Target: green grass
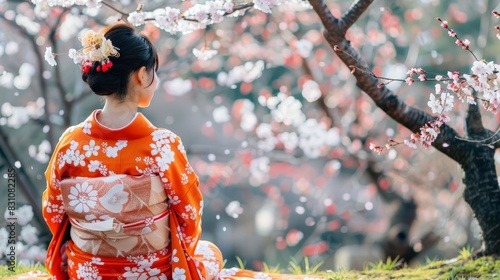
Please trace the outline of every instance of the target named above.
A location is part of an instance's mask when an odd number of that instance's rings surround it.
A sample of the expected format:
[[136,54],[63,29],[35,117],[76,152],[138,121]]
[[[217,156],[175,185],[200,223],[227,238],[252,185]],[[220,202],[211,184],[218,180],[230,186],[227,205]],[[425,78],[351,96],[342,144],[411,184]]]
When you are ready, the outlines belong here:
[[[323,276],[330,280],[369,280],[373,279],[382,280],[427,280],[455,280],[462,279],[466,280],[471,279],[500,279],[500,258],[498,259],[491,257],[472,258],[473,248],[469,247],[462,249],[456,258],[448,260],[431,259],[427,258],[426,262],[416,267],[411,268],[403,265],[401,260],[398,258],[393,259],[389,258],[385,261],[381,261],[368,264],[364,270],[360,271],[348,270],[344,269],[339,271],[318,271],[321,263],[311,267],[307,258],[301,263],[294,260],[291,261],[286,269],[279,269],[279,266],[271,267],[267,264],[264,267],[264,272],[269,273],[279,273]],[[244,262],[238,258],[241,269],[245,267]]]
[[475,259],[470,259],[470,256],[465,258],[466,253],[462,250],[459,257],[449,260],[436,260],[430,261],[426,264],[415,268],[402,267],[399,265],[395,265],[396,260],[389,260],[371,265],[366,269],[362,271],[351,271],[329,272],[320,273],[321,275],[326,276],[328,280],[358,280],[379,279],[377,280],[408,279],[414,280],[421,279],[437,280],[474,279],[500,279],[500,259],[495,259],[492,257],[483,257]]
[[402,260],[398,257],[397,257],[393,260],[392,261],[390,257],[384,262],[382,260],[377,263],[369,263],[368,265],[371,270],[384,270],[389,271],[394,270],[402,264]]
[[[500,279],[500,259],[496,259],[492,257],[471,258],[472,248],[464,248],[455,259],[446,260],[428,259],[425,264],[412,268],[402,266],[398,259],[382,261],[368,265],[367,268],[361,271],[346,270],[336,271],[319,271],[320,263],[312,267],[307,259],[300,263],[296,261],[291,261],[286,269],[280,269],[279,266],[273,267],[266,264],[264,272],[271,273],[304,274],[322,276],[329,280],[363,280],[376,279],[380,280],[405,279],[415,280],[436,279],[440,280],[477,279]],[[0,278],[11,276],[36,270],[46,271],[44,267],[40,264],[33,266],[23,266],[19,263],[14,273],[10,272],[7,266],[0,266]],[[240,268],[244,268],[245,264],[240,258],[239,260]]]
[[0,266],[0,279],[6,277],[12,276],[33,271],[40,271],[47,272],[47,271],[44,266],[44,265],[39,263],[33,266],[25,266],[21,263],[19,261],[14,269],[14,272],[10,271],[8,266]]

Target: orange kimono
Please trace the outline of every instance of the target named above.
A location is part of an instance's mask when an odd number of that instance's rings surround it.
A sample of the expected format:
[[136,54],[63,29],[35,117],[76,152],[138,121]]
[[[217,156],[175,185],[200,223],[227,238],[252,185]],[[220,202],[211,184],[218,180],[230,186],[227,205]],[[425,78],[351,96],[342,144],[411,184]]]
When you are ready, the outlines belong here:
[[132,122],[120,129],[110,129],[100,124],[96,118],[101,110],[96,110],[81,124],[68,128],[62,135],[49,163],[46,173],[47,187],[43,195],[43,215],[53,235],[47,251],[46,266],[51,278],[56,280],[67,279],[138,279],[210,280],[215,279],[320,279],[312,277],[271,274],[234,268],[222,269],[223,262],[220,250],[212,243],[200,240],[203,203],[198,178],[189,164],[180,138],[169,130],[154,127],[142,114],[138,113]]
[[200,241],[203,201],[198,185],[198,178],[189,164],[180,138],[169,130],[154,127],[140,112],[131,123],[120,129],[110,129],[100,124],[96,119],[101,110],[97,110],[81,124],[68,128],[60,138],[46,171],[47,187],[43,195],[43,215],[53,235],[47,254],[46,266],[53,279],[214,279],[221,269],[222,259],[220,251],[210,242]]

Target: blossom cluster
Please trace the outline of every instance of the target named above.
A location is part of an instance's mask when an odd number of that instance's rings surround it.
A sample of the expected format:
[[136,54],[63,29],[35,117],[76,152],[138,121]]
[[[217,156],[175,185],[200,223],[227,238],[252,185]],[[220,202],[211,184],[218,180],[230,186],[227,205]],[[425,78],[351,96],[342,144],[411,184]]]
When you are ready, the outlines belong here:
[[92,8],[100,7],[101,5],[102,0],[31,0],[32,3],[36,6],[44,7],[45,6],[53,7],[57,6],[66,7],[70,7],[75,5],[86,6]]
[[196,57],[201,60],[206,61],[212,58],[218,53],[217,50],[210,49],[209,47],[205,45],[200,49],[195,48],[193,49],[193,53],[195,56]]
[[232,13],[234,5],[231,0],[214,0],[212,1],[207,1],[203,4],[196,4],[185,11],[181,13],[181,10],[176,8],[168,7],[157,9],[151,12],[139,10],[129,14],[127,21],[136,26],[144,25],[146,21],[151,21],[159,28],[173,34],[178,32],[187,33],[191,32],[195,30],[203,29],[212,24],[222,22],[224,15]]
[[[179,9],[170,7],[160,8],[153,11],[144,11],[140,9],[127,15],[127,21],[136,26],[144,25],[147,21],[151,21],[159,28],[173,34],[178,32],[187,33],[197,30],[206,28],[208,25],[221,22],[225,15],[232,14],[235,4],[230,0],[209,0],[202,4],[198,3],[183,12]],[[43,6],[47,6],[52,7],[56,6],[69,7],[75,5],[83,5],[94,8],[101,5],[102,0],[32,0],[33,4],[38,7]],[[267,13],[271,13],[271,8],[282,3],[278,0],[255,0],[253,4],[255,8]]]
[[250,83],[252,82],[261,76],[266,64],[263,62],[265,61],[259,60],[255,63],[251,62],[246,62],[245,64],[237,66],[232,69],[228,72],[219,72],[217,77],[217,81],[219,85],[224,86],[231,87],[238,83],[243,81]]
[[[414,76],[417,75],[419,81],[426,81],[433,80],[438,82],[435,86],[435,93],[430,93],[428,104],[433,114],[439,114],[435,120],[430,121],[420,128],[420,133],[415,133],[401,143],[391,138],[384,147],[379,146],[371,143],[369,148],[379,154],[384,150],[400,144],[404,144],[412,148],[417,148],[417,143],[425,147],[429,147],[435,140],[440,132],[440,127],[451,119],[445,113],[453,110],[454,106],[454,95],[463,103],[476,104],[476,99],[481,100],[484,109],[493,113],[497,112],[500,101],[500,86],[498,80],[500,69],[500,65],[492,61],[478,60],[476,59],[473,63],[469,74],[461,73],[457,71],[448,71],[447,76],[437,75],[433,78],[429,78],[426,71],[421,68],[411,68],[407,73],[406,83],[411,86],[415,81]],[[447,29],[450,37],[456,38],[455,44],[463,49],[469,51],[476,58],[470,49],[470,41],[466,39],[461,40],[453,29],[450,28],[447,21],[437,18],[441,23],[441,27]],[[496,17],[500,17],[496,11],[492,12]],[[494,27],[500,31],[500,27],[496,26]]]
[[339,145],[340,139],[338,129],[334,128],[329,128],[325,123],[319,122],[315,119],[306,117],[302,110],[302,103],[293,96],[289,96],[279,92],[277,96],[266,98],[260,98],[259,102],[270,110],[272,119],[272,123],[261,123],[255,128],[255,132],[259,140],[258,147],[265,151],[270,151],[277,148],[282,148],[288,152],[292,152],[298,149],[304,153],[304,155],[310,158],[318,158],[323,154],[327,147],[333,147]]
[[0,112],[3,117],[0,118],[0,125],[6,125],[15,129],[19,128],[30,121],[30,119],[38,119],[42,117],[45,113],[45,99],[39,97],[35,102],[31,101],[26,104],[26,106],[15,106],[7,102],[3,103],[0,108]]
[[[46,249],[35,243],[39,243],[37,228],[30,224],[34,216],[33,209],[31,205],[24,205],[15,210],[16,221],[19,226],[22,226],[15,244],[17,252],[17,260],[18,262],[28,266],[37,263],[44,262],[46,257]],[[12,246],[9,239],[9,235],[5,227],[0,229],[0,259],[4,256],[8,250],[9,247]],[[10,212],[6,209],[4,216],[5,219],[10,218]]]
[[[272,8],[285,2],[296,2],[300,0],[253,0],[253,2],[238,4],[233,3],[233,0],[210,0],[203,3],[197,3],[185,11],[171,7],[160,8],[153,11],[145,11],[141,8],[133,12],[128,14],[127,21],[136,26],[144,25],[147,21],[151,21],[159,28],[173,34],[179,32],[186,34],[196,30],[203,29],[212,24],[221,22],[226,15],[230,15],[237,16],[243,14],[243,12],[235,13],[235,7],[243,7],[242,10],[253,7],[266,13],[271,13]],[[37,9],[56,6],[69,7],[76,5],[86,6],[90,8],[99,8],[102,4],[102,0],[31,0]]]

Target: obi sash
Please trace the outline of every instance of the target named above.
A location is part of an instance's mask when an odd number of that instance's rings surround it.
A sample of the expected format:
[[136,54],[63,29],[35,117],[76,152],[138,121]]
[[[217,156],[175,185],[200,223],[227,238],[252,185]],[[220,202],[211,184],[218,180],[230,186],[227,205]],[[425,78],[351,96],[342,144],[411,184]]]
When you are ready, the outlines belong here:
[[71,238],[75,245],[83,251],[95,255],[106,257],[121,257],[129,255],[145,255],[166,248],[170,242],[169,211],[167,200],[167,195],[158,176],[150,177],[146,176],[138,177],[121,175],[106,177],[87,178],[79,177],[61,180],[61,190],[66,213],[72,226],[70,232]]
[[[47,268],[55,280],[67,279],[68,275],[60,268],[64,266],[60,249],[71,236],[70,249],[65,252],[71,253],[80,252],[78,258],[71,259],[68,267],[69,275],[75,275],[77,266],[92,264],[97,259],[114,259],[112,266],[105,264],[101,267],[117,273],[108,279],[114,279],[121,275],[119,269],[124,269],[120,262],[126,263],[132,257],[147,257],[155,254],[160,258],[148,268],[152,271],[164,273],[175,273],[183,270],[187,279],[204,279],[204,266],[186,251],[186,243],[178,238],[170,239],[183,235],[179,230],[182,226],[178,219],[178,215],[170,209],[164,186],[158,176],[147,176],[115,175],[108,177],[101,177],[91,178],[79,177],[63,179],[60,184],[66,214],[60,227],[55,233],[47,251]],[[172,252],[178,252],[174,257]],[[167,263],[168,269],[163,269]]]

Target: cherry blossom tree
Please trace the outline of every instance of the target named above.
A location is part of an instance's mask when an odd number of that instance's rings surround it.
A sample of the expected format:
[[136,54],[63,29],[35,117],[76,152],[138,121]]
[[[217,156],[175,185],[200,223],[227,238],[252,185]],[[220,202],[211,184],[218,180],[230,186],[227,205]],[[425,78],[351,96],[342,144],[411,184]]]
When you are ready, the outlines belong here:
[[[383,114],[372,108],[372,102],[358,91],[352,81],[352,70],[359,86],[390,116],[417,134],[428,122],[429,136],[423,144],[432,144],[442,151],[461,150],[457,145],[478,146],[487,143],[458,140],[460,129],[449,135],[455,141],[441,140],[452,131],[441,119],[403,105],[389,89],[394,84],[377,77],[380,67],[395,57],[396,47],[385,36],[397,37],[403,27],[389,8],[390,2],[380,4],[373,20],[365,20],[361,15],[372,1],[356,1],[351,8],[348,1],[327,3],[312,1],[256,1],[245,3],[226,1],[184,2],[169,6],[156,2],[139,7],[123,1],[0,1],[2,24],[27,43],[16,47],[6,46],[4,51],[27,53],[32,66],[3,65],[7,70],[1,78],[22,95],[27,86],[37,92],[30,97],[21,100],[11,97],[2,108],[2,126],[10,135],[1,148],[12,153],[6,162],[13,166],[25,152],[39,164],[19,164],[22,170],[32,170],[31,194],[42,190],[44,164],[62,129],[79,121],[80,113],[96,106],[89,92],[78,80],[78,69],[64,53],[78,46],[77,36],[86,29],[94,29],[118,19],[129,21],[153,38],[160,49],[162,65],[160,69],[162,100],[181,102],[194,113],[205,114],[202,121],[190,120],[199,128],[208,147],[188,146],[196,170],[202,179],[204,191],[215,206],[213,214],[207,206],[208,215],[219,215],[218,209],[230,217],[253,223],[252,211],[270,215],[269,208],[279,209],[276,231],[280,234],[272,241],[278,250],[313,255],[337,248],[318,236],[330,230],[341,234],[367,234],[366,228],[383,229],[377,222],[354,224],[350,222],[370,213],[388,223],[390,228],[405,229],[383,240],[393,249],[395,238],[415,227],[418,205],[406,187],[418,189],[418,185],[436,184],[438,189],[456,184],[450,177],[449,162],[430,171],[425,156],[436,162],[440,159],[434,154],[421,155],[399,144],[387,153],[394,165],[393,173],[414,176],[410,179],[401,178],[388,185],[383,173],[369,159],[375,155],[367,151],[370,145],[377,147],[374,137],[383,142],[387,134],[398,133],[388,145],[393,146],[398,143],[417,144],[421,136],[409,134],[385,119]],[[408,238],[395,250],[387,250],[386,255],[399,255],[408,260],[437,241],[433,230],[420,233],[418,247]],[[440,79],[443,87],[429,100],[432,113],[443,117],[453,103],[445,82],[453,80],[444,73]],[[335,189],[339,174],[359,169],[367,171],[371,181],[359,183],[363,188],[356,191]],[[237,192],[265,197],[266,207],[242,205],[246,198],[229,197],[225,200],[210,195],[217,192],[231,192],[222,186],[238,186]],[[175,125],[175,114],[164,115],[164,105],[159,102],[150,108],[160,124]],[[395,89],[419,92],[418,77],[424,75],[428,81],[434,78],[415,67],[407,80],[413,87]],[[399,204],[393,216],[383,217],[383,206],[377,203],[377,193],[390,205]],[[23,146],[13,145],[32,128],[34,139]],[[322,37],[318,14],[326,30],[326,39],[334,51],[330,51]],[[438,174],[432,183],[418,178],[419,174]],[[299,215],[306,230],[292,223]],[[467,135],[471,139],[483,140],[493,133],[481,136]],[[469,93],[455,98],[474,101]],[[371,27],[375,21],[380,21],[381,31]],[[457,207],[454,212],[467,215],[461,208]],[[259,225],[261,230],[269,232],[269,226]],[[30,204],[37,204],[35,194]],[[361,57],[372,59],[366,64]],[[236,145],[225,138],[236,139]],[[447,211],[456,204],[442,208]],[[350,67],[340,67],[341,61]],[[378,50],[367,54],[369,48]],[[439,195],[435,204],[439,207]]]
[[[312,0],[311,3],[325,27],[325,36],[328,42],[344,63],[352,69],[358,85],[362,90],[372,98],[376,105],[392,118],[414,132],[407,145],[420,142],[424,146],[432,146],[458,163],[464,171],[464,183],[466,187],[463,195],[465,200],[470,206],[480,226],[483,240],[482,253],[487,254],[496,254],[500,251],[499,218],[499,206],[500,192],[498,180],[496,173],[494,154],[499,141],[497,134],[484,126],[477,102],[483,102],[483,106],[489,111],[496,111],[498,95],[497,73],[500,67],[493,62],[475,61],[470,75],[466,74],[461,78],[459,72],[451,72],[446,80],[447,92],[437,84],[436,91],[440,99],[436,100],[432,93],[429,103],[433,113],[440,113],[438,118],[407,104],[384,85],[382,80],[368,71],[369,67],[358,51],[354,49],[346,37],[346,32],[350,28],[369,6],[373,1],[355,1],[349,10],[339,18],[333,15],[325,2]],[[451,110],[452,93],[469,103],[465,121],[466,127],[466,136],[461,136],[451,127],[445,124],[444,113]],[[445,21],[438,19],[443,27],[447,29],[450,36],[456,38],[456,44],[466,50],[470,50],[470,41],[461,40]],[[412,76],[423,72],[417,69],[408,73],[409,77],[408,84],[412,83]],[[442,76],[435,78],[438,82],[442,81]],[[376,150],[382,149],[371,146]]]

